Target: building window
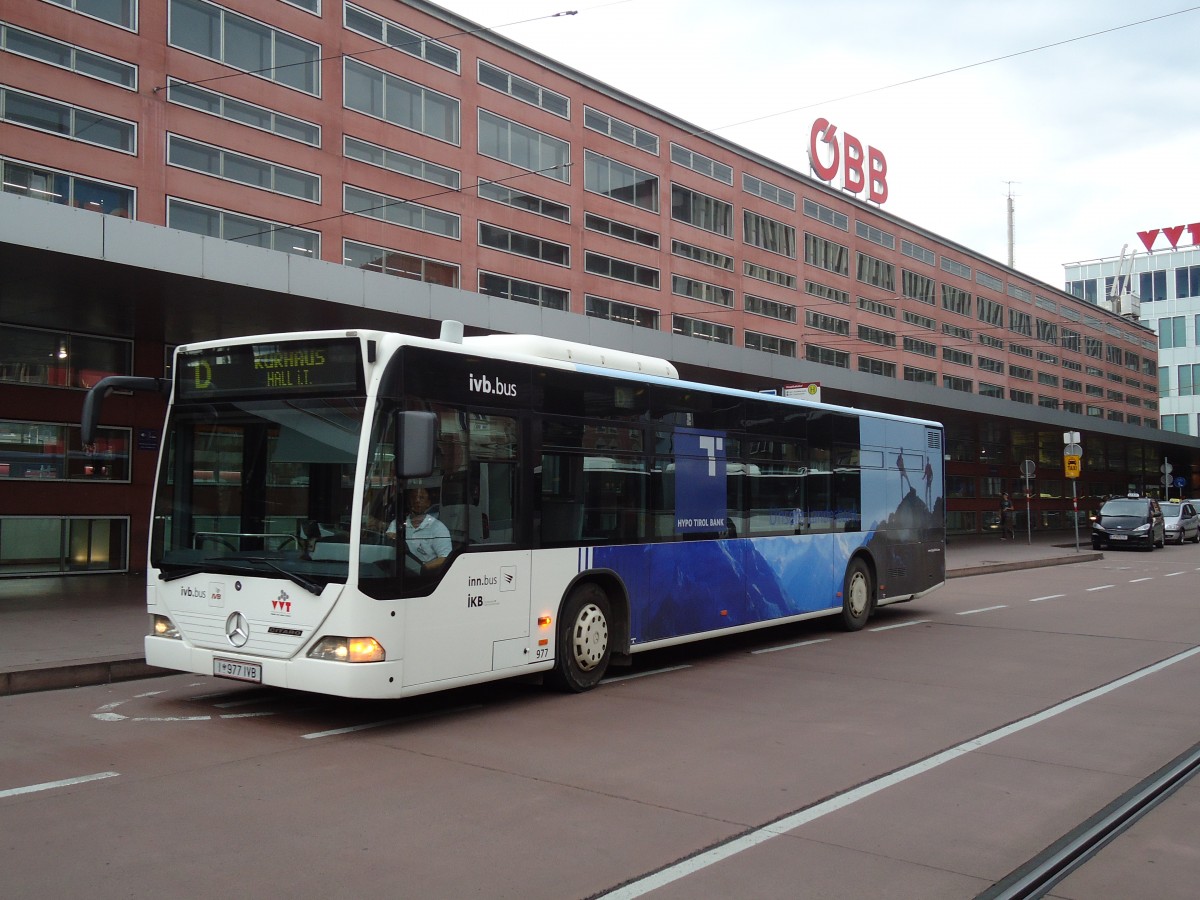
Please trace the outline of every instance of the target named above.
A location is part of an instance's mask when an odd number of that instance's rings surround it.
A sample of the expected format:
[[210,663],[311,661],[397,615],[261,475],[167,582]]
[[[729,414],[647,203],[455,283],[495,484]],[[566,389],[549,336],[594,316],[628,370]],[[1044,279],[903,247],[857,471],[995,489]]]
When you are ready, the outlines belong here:
[[279,113],[264,107],[205,88],[168,78],[167,98],[169,102],[188,107],[230,121],[316,147],[321,146],[321,129],[319,125]]
[[880,288],[887,291],[895,291],[894,265],[860,252],[857,255],[857,280]]
[[346,2],[344,6],[344,22],[347,29],[356,32],[401,52],[457,74],[460,69],[459,50],[429,38],[409,28]]
[[902,318],[905,323],[914,325],[920,328],[931,331],[936,330],[936,323],[933,318],[917,314],[910,311],[903,311]]
[[135,0],[48,0],[50,2],[84,15],[90,16],[123,28],[130,29],[134,28],[134,19],[137,9]]
[[943,283],[941,287],[942,301],[942,307],[948,311],[961,315],[971,316],[972,297],[971,293]]
[[728,255],[673,239],[672,244],[672,254],[724,270],[732,272],[734,268],[734,258]]
[[804,236],[805,246],[805,263],[844,276],[848,276],[848,269],[849,251],[848,247],[806,232]]
[[679,335],[692,337],[717,343],[733,345],[733,329],[728,326],[712,323],[683,316],[675,315],[673,319],[673,332]]
[[875,375],[892,378],[896,378],[896,364],[860,355],[858,358],[858,371]]
[[929,370],[926,370],[906,365],[903,369],[903,374],[904,380],[917,383],[932,385],[936,385],[937,377],[937,373]]
[[849,305],[849,292],[830,287],[820,283],[806,280],[804,285],[806,294],[834,302],[844,305]]
[[[344,65],[344,105],[349,109],[421,134],[455,145],[460,142],[460,105],[458,100],[395,75],[366,65],[347,56]],[[481,153],[483,136],[481,127]]]
[[659,289],[660,273],[658,269],[635,264],[631,262],[591,252],[585,252],[585,272],[631,283],[654,289]]
[[795,290],[797,286],[797,280],[795,275],[743,260],[743,272],[748,277]]
[[1003,375],[1005,371],[1005,365],[1003,361],[981,356],[978,359],[978,367],[982,370],[998,374]]
[[46,63],[50,65],[136,91],[137,87],[137,66],[109,57],[33,32],[0,22],[0,49]]
[[849,232],[849,220],[848,216],[809,199],[803,199],[802,204],[802,210],[804,215],[830,225],[845,232]]
[[1033,381],[1033,370],[1029,368],[1009,364],[1009,376],[1022,380]]
[[1013,284],[1008,284],[1006,287],[1007,294],[1011,297],[1026,303],[1033,303],[1033,295],[1031,291]]
[[481,179],[478,184],[478,194],[480,198],[488,200],[559,221],[570,222],[570,207],[535,195],[525,193],[496,182]]
[[861,297],[857,297],[857,304],[859,309],[872,314],[892,319],[896,319],[896,307],[878,300],[874,300]]
[[539,85],[534,82],[504,70],[482,60],[478,60],[478,77],[479,83],[523,102],[539,108],[565,119],[570,119],[570,101],[566,96]]
[[794,324],[797,320],[797,307],[792,305],[749,294],[744,294],[744,309],[750,313]]
[[[1188,414],[1180,414],[1174,415],[1166,414],[1161,416],[1161,426],[1162,430],[1185,434],[1190,434],[1190,418]],[[1088,407],[1090,416],[1091,410],[1095,407]]]
[[714,159],[671,142],[670,149],[670,157],[672,162],[682,166],[705,176],[729,185],[733,185],[733,171],[731,167]]
[[9,160],[0,159],[0,174],[4,192],[26,196],[31,198],[120,217],[134,218],[134,189],[108,184],[52,169],[37,168]]
[[857,328],[857,333],[859,340],[883,346],[892,347],[896,347],[896,337],[895,333],[860,324]]
[[1176,292],[1176,297],[1181,299],[1200,296],[1200,265],[1187,267],[1180,267],[1175,270]]
[[971,280],[972,272],[971,267],[942,256],[940,263],[940,267],[942,270],[967,280]]
[[167,204],[167,226],[189,232],[304,256],[315,259],[320,258],[320,234],[291,226],[168,197]]
[[942,357],[944,361],[955,364],[966,366],[974,366],[973,354],[952,348],[942,346]]
[[129,518],[9,516],[0,518],[0,576],[63,574],[85,572],[120,572],[128,570]]
[[848,336],[850,331],[850,321],[814,311],[810,309],[805,309],[805,326],[844,336]]
[[1079,298],[1084,300],[1088,303],[1095,305],[1097,302],[1097,279],[1070,281],[1066,286],[1066,291]]
[[971,330],[960,326],[949,323],[942,323],[942,333],[950,337],[970,342],[973,340],[973,334]]
[[733,205],[726,202],[692,190],[677,184],[672,184],[672,219],[727,237],[733,237]]
[[1139,280],[1139,293],[1141,301],[1159,301],[1167,299],[1166,293],[1167,275],[1165,270],[1140,273]]
[[344,244],[343,262],[347,266],[413,280],[456,288],[460,287],[459,266],[359,242],[346,240]]
[[903,350],[909,352],[933,358],[937,357],[937,347],[934,343],[920,340],[907,336],[903,338]]
[[1181,316],[1159,318],[1157,323],[1159,335],[1159,349],[1181,348],[1186,346],[1186,316]]
[[980,271],[976,271],[975,276],[976,283],[996,292],[1004,292],[1004,284],[1002,280],[984,272]]
[[9,420],[0,420],[0,481],[36,479],[40,483],[45,481],[115,482],[124,483],[130,482],[130,452],[132,431],[128,428],[98,428],[95,443],[85,448],[82,443],[80,427],[75,425]]
[[617,239],[656,249],[660,247],[660,238],[657,233],[643,229],[618,221],[609,219],[590,213],[585,213],[585,229],[609,235]]
[[743,172],[742,179],[742,185],[745,192],[758,196],[770,202],[794,211],[796,207],[796,195],[792,192],[750,175]]
[[169,44],[190,51],[253,75],[316,96],[320,95],[321,46],[202,0],[170,0]]
[[485,247],[565,267],[570,267],[570,247],[556,242],[482,222],[479,222],[479,246]]
[[585,315],[656,330],[659,329],[660,314],[657,310],[587,294],[585,298]]
[[973,384],[972,380],[950,375],[943,375],[942,379],[943,387],[952,390],[968,393],[973,393]]
[[932,251],[922,246],[906,240],[901,240],[901,253],[912,258],[931,266],[935,265],[936,261],[936,254]]
[[0,87],[0,117],[3,121],[128,154],[136,154],[136,124],[90,110],[9,88]]
[[321,186],[319,176],[222,148],[192,140],[173,134],[167,134],[167,165],[183,168],[229,181],[316,203],[320,202]]
[[750,331],[746,331],[744,335],[745,339],[745,346],[749,349],[770,353],[791,358],[796,356],[797,345],[795,341]]
[[850,361],[850,354],[845,351],[837,350],[812,344],[805,344],[805,357],[807,361],[848,369]]
[[672,275],[672,294],[688,297],[704,302],[729,307],[734,307],[734,291],[729,288],[678,275]]
[[659,154],[659,139],[656,135],[592,108],[584,106],[584,126],[589,129],[601,133],[626,144],[655,155]]
[[570,311],[569,291],[559,288],[516,279],[501,275],[480,271],[479,276],[479,292],[484,295],[509,299],[533,305],[565,311]]
[[585,151],[585,190],[656,213],[659,211],[659,179],[655,175],[590,151]]
[[1032,315],[1015,309],[1009,309],[1009,330],[1028,337],[1032,337],[1033,332],[1032,327]]
[[570,146],[568,142],[484,110],[480,108],[478,147],[480,154],[503,161],[546,177],[566,183],[570,183]]
[[1010,388],[1009,393],[1009,398],[1011,401],[1030,405],[1034,405],[1034,397],[1032,392],[1024,391]]
[[42,330],[4,323],[0,327],[0,381],[28,385],[90,389],[102,378],[109,375],[127,375],[131,373],[132,342],[62,331]]
[[410,201],[370,191],[350,185],[344,185],[344,208],[346,212],[457,240],[460,236],[461,223],[458,215],[429,207]]
[[862,238],[891,250],[895,250],[895,237],[891,234],[860,220],[856,220],[855,226],[857,235]]
[[796,233],[793,227],[748,210],[744,210],[743,239],[745,243],[792,259],[796,258]]
[[344,140],[344,154],[347,158],[354,159],[381,168],[435,184],[458,190],[460,186],[461,176],[459,171],[404,153],[347,136]]
[[978,395],[1000,399],[1004,399],[1005,393],[1003,386],[988,383],[980,381],[978,388]]
[[934,305],[936,301],[936,282],[932,278],[902,269],[902,295],[906,297],[911,298],[928,305]]

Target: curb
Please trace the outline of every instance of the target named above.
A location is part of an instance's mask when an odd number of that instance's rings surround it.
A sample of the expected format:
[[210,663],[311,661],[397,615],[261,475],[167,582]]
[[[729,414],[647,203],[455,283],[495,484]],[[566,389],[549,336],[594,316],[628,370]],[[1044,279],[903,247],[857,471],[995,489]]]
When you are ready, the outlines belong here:
[[0,672],[0,696],[96,685],[176,674],[168,670],[148,665],[143,658],[116,658],[61,665]]
[[1078,553],[1068,557],[1059,557],[1036,559],[980,565],[971,567],[947,570],[946,575],[947,580],[957,578],[1052,566],[1065,565],[1102,560],[1104,556],[1102,552],[1089,551]]

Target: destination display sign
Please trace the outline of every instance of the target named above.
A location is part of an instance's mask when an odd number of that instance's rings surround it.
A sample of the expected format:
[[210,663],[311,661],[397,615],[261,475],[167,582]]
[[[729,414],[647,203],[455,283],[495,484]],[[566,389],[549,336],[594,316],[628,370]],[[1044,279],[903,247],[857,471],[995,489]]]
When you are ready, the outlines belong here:
[[180,352],[177,358],[175,397],[179,401],[298,395],[343,395],[364,393],[364,386],[359,340],[335,338],[235,345]]

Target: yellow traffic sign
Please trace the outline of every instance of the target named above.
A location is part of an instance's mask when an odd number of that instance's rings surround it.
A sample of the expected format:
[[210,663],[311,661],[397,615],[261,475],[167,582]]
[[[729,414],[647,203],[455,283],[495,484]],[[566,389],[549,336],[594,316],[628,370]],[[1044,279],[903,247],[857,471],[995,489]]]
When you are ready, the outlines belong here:
[[1081,456],[1073,455],[1064,455],[1064,468],[1066,477],[1072,479],[1078,478],[1081,472]]

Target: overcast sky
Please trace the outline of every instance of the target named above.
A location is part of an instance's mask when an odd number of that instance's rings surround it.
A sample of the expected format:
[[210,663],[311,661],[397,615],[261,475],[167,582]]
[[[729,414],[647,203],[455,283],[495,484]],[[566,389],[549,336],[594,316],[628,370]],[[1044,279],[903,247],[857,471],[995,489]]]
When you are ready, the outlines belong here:
[[[1061,288],[1064,263],[1120,255],[1123,244],[1144,252],[1137,231],[1200,221],[1200,9],[1182,0],[849,0],[819,3],[808,0],[577,0],[441,0],[440,5],[593,77],[792,168],[808,172],[807,145],[812,122],[822,116],[886,155],[889,195],[883,209],[1003,263],[1008,259],[1006,198],[1011,186],[1015,205],[1015,268]],[[577,15],[528,21],[573,9]]]

